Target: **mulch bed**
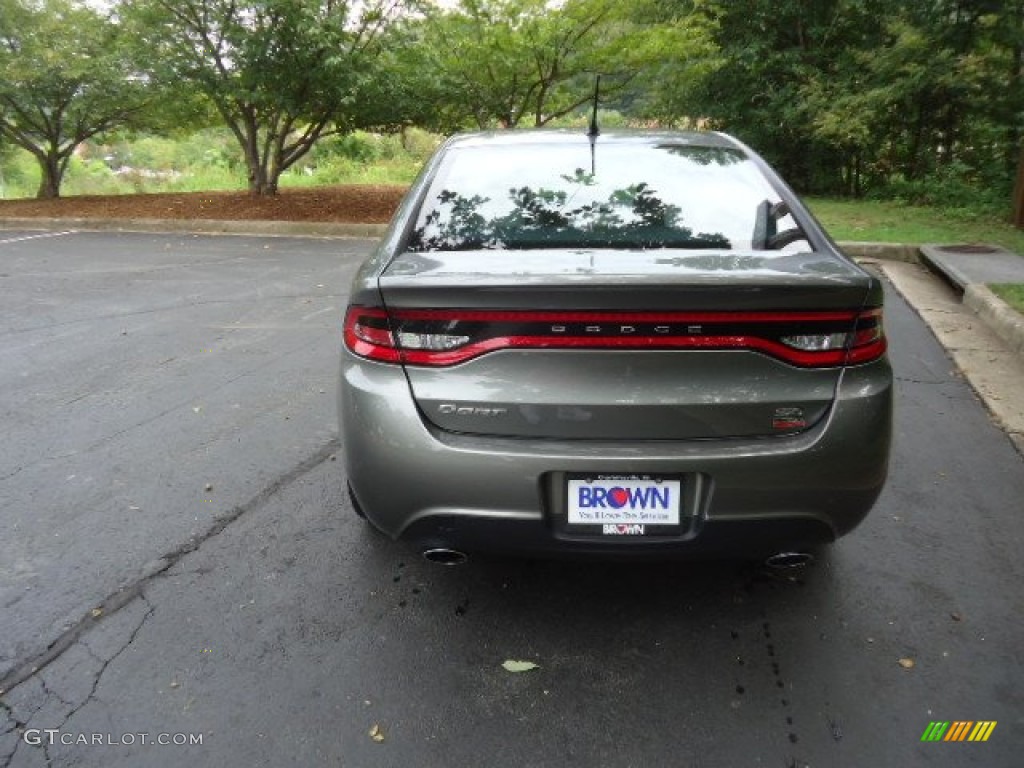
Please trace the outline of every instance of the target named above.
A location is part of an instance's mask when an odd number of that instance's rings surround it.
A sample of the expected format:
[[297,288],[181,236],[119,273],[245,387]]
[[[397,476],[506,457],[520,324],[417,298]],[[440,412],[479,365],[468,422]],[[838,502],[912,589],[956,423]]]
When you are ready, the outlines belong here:
[[71,196],[53,200],[20,199],[0,201],[0,218],[80,218],[159,219],[257,220],[344,223],[387,223],[406,190],[403,186],[377,185],[346,185],[303,189],[283,189],[274,197],[260,197],[241,192],[213,192],[94,196]]

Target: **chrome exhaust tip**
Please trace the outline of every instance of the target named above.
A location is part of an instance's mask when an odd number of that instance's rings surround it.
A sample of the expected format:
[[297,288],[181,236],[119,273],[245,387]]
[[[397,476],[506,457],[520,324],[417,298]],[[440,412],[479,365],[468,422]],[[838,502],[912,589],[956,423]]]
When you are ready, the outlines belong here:
[[812,554],[804,552],[781,552],[770,556],[765,560],[765,564],[768,568],[783,570],[801,568],[813,562],[814,558]]
[[466,554],[460,551],[446,548],[430,548],[422,552],[423,557],[429,562],[446,566],[454,566],[464,564],[468,558]]

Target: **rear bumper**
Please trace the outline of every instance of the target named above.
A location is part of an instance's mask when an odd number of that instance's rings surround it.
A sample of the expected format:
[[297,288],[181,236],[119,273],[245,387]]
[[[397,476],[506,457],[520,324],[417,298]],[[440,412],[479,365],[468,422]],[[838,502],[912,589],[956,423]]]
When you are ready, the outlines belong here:
[[433,515],[420,518],[405,530],[401,537],[423,550],[439,548],[469,553],[482,552],[495,554],[530,555],[554,559],[644,560],[701,559],[748,557],[760,560],[780,552],[807,552],[834,540],[833,530],[820,521],[812,518],[785,518],[734,521],[703,521],[696,533],[690,538],[662,541],[627,538],[575,539],[554,537],[550,526],[540,520],[512,520]]
[[[867,514],[884,485],[888,465],[892,411],[892,373],[885,359],[843,372],[836,400],[825,420],[800,435],[756,440],[648,441],[617,442],[488,437],[443,432],[425,423],[413,403],[403,371],[396,366],[366,361],[343,350],[339,407],[346,472],[354,493],[369,520],[388,535],[426,546],[544,555],[594,555],[604,557],[679,557],[738,554],[756,555],[825,543],[852,530]],[[684,477],[687,530],[675,538],[575,537],[558,534],[555,523],[566,472],[679,474]]]

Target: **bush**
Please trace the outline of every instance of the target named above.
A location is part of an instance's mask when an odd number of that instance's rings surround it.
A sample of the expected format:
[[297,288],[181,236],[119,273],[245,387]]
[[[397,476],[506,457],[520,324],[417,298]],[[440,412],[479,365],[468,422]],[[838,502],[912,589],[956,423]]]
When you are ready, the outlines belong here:
[[[61,190],[62,195],[85,195],[204,191],[245,189],[246,169],[235,140],[226,129],[212,128],[181,136],[161,136],[125,133],[110,136],[103,142],[85,142],[72,160]],[[354,183],[385,184],[409,184],[442,138],[417,128],[410,128],[399,134],[377,134],[359,131],[342,136],[329,137],[314,146],[313,150],[281,177],[281,186],[307,186]],[[35,196],[39,183],[39,168],[30,153],[10,148],[0,159],[0,195],[10,198]]]
[[61,196],[74,195],[104,195],[127,194],[137,191],[132,183],[116,175],[102,159],[83,159],[77,156],[72,156],[61,187]]
[[0,156],[0,199],[26,198],[34,196],[38,188],[40,174],[38,164],[30,154],[24,151],[11,149]]
[[1009,211],[1012,190],[1006,179],[995,180],[985,179],[968,167],[959,163],[952,163],[921,179],[911,180],[895,178],[868,194],[869,199],[892,200],[907,204],[935,207],[964,218],[995,217],[1005,217]]

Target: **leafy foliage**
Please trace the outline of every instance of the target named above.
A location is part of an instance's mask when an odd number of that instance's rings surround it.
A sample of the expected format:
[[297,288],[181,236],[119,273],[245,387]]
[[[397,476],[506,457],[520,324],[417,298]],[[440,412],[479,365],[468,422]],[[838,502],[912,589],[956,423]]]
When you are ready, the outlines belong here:
[[0,83],[0,137],[34,155],[42,174],[38,197],[59,197],[61,182],[77,146],[89,138],[130,122],[137,116],[152,92],[141,78],[133,75],[132,52],[121,25],[99,12],[68,0],[42,0],[32,3],[21,0],[0,0],[0,70],[5,74]]
[[632,21],[623,5],[610,0],[569,0],[555,7],[545,0],[462,0],[451,9],[436,9],[411,26],[419,43],[411,52],[408,68],[433,79],[425,88],[433,91],[440,106],[434,121],[425,124],[444,130],[470,125],[481,129],[498,126],[508,129],[522,125],[542,126],[576,110],[591,100],[595,75],[604,75],[603,92],[607,98],[624,92],[653,51],[645,42],[649,34]]
[[934,189],[955,181],[960,187],[993,191],[1005,202],[1020,151],[1024,106],[1021,65],[1024,42],[1024,0],[912,0],[897,4],[869,0],[665,0],[648,5],[646,13],[662,23],[694,16],[714,43],[713,65],[690,84],[686,103],[661,102],[663,113],[705,117],[710,125],[735,133],[763,152],[800,190],[854,195],[895,193],[922,200],[935,197]]
[[250,191],[256,194],[275,194],[281,173],[306,154],[322,136],[359,125],[361,114],[353,105],[360,94],[362,81],[371,75],[381,36],[398,4],[387,0],[359,3],[331,0],[313,2],[306,0],[141,0],[127,8],[141,34],[155,52],[153,76],[159,80],[188,82],[204,94],[236,138],[245,160]]
[[0,0],[0,141],[32,153],[42,170],[41,194],[57,195],[71,156],[83,141],[126,124],[146,124],[164,134],[220,122],[230,130],[242,162],[217,162],[227,172],[244,169],[251,192],[273,193],[285,172],[380,161],[362,139],[346,149],[370,154],[329,158],[312,151],[322,138],[368,128],[408,137],[413,127],[434,131],[546,125],[585,126],[595,75],[602,75],[602,118],[651,127],[678,125],[728,130],[758,149],[802,192],[891,198],[1006,213],[1015,174],[1020,177],[1018,199],[1024,219],[1024,0],[637,0],[625,4],[609,0],[185,0]]

